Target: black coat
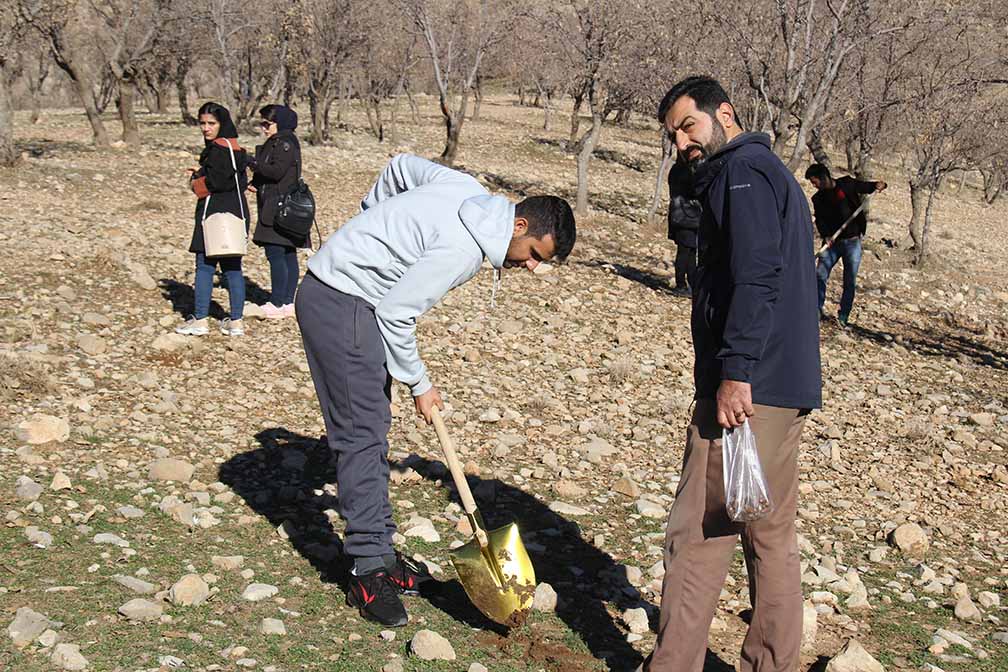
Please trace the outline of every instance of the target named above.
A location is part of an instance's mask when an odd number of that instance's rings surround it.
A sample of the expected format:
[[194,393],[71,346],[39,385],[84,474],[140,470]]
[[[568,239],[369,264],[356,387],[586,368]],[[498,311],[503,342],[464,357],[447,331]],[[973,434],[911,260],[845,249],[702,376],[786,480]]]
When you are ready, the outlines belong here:
[[713,399],[722,379],[750,383],[753,403],[786,408],[809,409],[821,406],[818,297],[813,250],[812,223],[807,200],[793,175],[772,152],[768,135],[747,132],[731,140],[695,170],[695,188],[702,197],[703,210],[699,232],[699,252],[691,322],[695,354],[696,398]]
[[299,143],[293,132],[287,131],[280,131],[255,149],[256,163],[251,184],[257,188],[256,199],[258,210],[258,221],[252,240],[259,245],[272,244],[293,247],[305,246],[305,239],[293,240],[282,234],[273,227],[275,216],[283,197],[299,178],[301,163],[301,151]]
[[677,160],[669,171],[668,182],[670,200],[668,212],[668,238],[675,241],[679,245],[693,249],[697,249],[697,235],[702,208],[701,204],[693,195],[692,175],[688,166]]
[[[208,204],[205,198],[199,198],[196,205],[193,232],[189,248],[190,252],[205,252],[202,222],[204,218],[204,207],[206,204],[206,216],[225,211],[239,217],[244,216],[247,229],[250,219],[248,205],[244,195],[247,184],[246,170],[247,158],[245,150],[240,148],[234,152],[238,184],[236,189],[235,171],[232,165],[230,152],[222,140],[207,144],[200,158],[200,168],[193,176],[194,181],[202,180],[210,194]],[[237,146],[237,140],[232,140],[232,147]]]
[[[822,239],[829,239],[861,204],[863,194],[875,193],[877,186],[876,182],[861,181],[848,176],[835,178],[835,185],[833,189],[816,191],[812,198],[816,227]],[[867,221],[865,212],[861,211],[841,234],[840,238],[848,238],[862,236],[866,233]]]

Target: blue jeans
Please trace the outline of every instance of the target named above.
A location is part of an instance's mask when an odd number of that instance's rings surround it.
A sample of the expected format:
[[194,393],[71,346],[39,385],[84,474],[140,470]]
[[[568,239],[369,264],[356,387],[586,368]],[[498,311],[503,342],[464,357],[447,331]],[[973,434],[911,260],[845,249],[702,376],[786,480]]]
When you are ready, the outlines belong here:
[[279,307],[293,303],[295,292],[299,277],[299,270],[297,250],[293,247],[270,244],[264,244],[265,255],[270,265],[271,292],[270,301],[274,306]]
[[242,272],[241,257],[206,258],[205,254],[197,251],[195,259],[194,314],[195,319],[203,319],[209,315],[209,311],[213,285],[213,277],[218,264],[226,277],[229,295],[230,307],[230,317],[233,321],[242,319],[245,296],[245,282]]
[[839,311],[839,315],[848,317],[852,309],[856,287],[856,279],[862,256],[862,247],[860,237],[838,240],[822,254],[817,263],[818,292],[819,306],[820,312],[824,308],[827,284],[831,270],[839,260],[843,260],[843,288]]

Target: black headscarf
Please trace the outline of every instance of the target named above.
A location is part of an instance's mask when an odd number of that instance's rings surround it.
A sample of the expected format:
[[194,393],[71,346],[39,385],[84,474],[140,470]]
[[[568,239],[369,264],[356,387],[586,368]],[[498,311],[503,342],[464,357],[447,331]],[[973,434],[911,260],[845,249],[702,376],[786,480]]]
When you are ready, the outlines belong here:
[[292,132],[297,128],[298,122],[298,116],[296,112],[288,106],[282,105],[275,105],[273,111],[273,120],[277,125],[278,132]]
[[[215,117],[218,121],[220,126],[217,138],[227,138],[236,139],[239,135],[236,127],[227,108],[214,102],[207,102],[199,108],[198,115],[209,114]],[[203,151],[200,156],[200,164],[204,163],[214,140],[204,140],[205,146]]]

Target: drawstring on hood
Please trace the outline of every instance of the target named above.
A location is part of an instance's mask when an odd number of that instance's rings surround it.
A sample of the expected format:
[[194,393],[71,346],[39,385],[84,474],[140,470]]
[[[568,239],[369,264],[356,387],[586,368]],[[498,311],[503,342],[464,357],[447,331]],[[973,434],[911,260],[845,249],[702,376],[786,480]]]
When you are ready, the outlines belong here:
[[501,285],[502,271],[498,268],[493,268],[493,279],[491,299],[491,308],[496,309],[496,302],[495,300],[497,292]]
[[469,198],[464,201],[459,210],[459,216],[463,224],[474,239],[494,269],[494,277],[491,298],[491,307],[496,308],[496,295],[501,285],[501,272],[514,232],[515,205],[504,197],[486,194]]

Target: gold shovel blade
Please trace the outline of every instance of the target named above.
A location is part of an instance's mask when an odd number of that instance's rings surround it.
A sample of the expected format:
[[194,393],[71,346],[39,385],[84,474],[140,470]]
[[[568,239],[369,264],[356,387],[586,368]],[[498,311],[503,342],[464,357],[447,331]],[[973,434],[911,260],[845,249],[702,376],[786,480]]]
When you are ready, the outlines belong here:
[[511,524],[487,533],[489,543],[487,549],[482,549],[476,538],[451,552],[451,559],[459,576],[460,581],[473,604],[491,620],[509,626],[517,625],[520,621],[520,614],[531,607],[536,584],[534,569],[521,539],[517,525]]

